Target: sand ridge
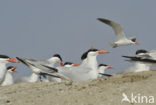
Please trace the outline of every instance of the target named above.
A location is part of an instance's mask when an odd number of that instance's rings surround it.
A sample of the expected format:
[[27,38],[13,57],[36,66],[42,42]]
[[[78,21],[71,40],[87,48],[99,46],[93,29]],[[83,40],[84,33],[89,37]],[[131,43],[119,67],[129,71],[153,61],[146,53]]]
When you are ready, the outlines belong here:
[[[145,95],[149,96],[150,95],[154,96],[156,99],[156,71],[147,71],[149,72],[131,73],[125,74],[121,74],[105,79],[100,79],[91,81],[83,82],[79,82],[69,83],[65,81],[61,83],[52,83],[54,82],[47,83],[43,82],[33,83],[18,84],[9,86],[1,87],[0,88],[0,105],[138,105],[140,104],[136,104],[125,102],[121,103],[122,97],[122,93],[126,93],[128,95],[132,94],[130,93]],[[147,105],[149,104],[144,103],[140,105]],[[156,101],[155,104],[150,104],[152,105],[156,105]]]

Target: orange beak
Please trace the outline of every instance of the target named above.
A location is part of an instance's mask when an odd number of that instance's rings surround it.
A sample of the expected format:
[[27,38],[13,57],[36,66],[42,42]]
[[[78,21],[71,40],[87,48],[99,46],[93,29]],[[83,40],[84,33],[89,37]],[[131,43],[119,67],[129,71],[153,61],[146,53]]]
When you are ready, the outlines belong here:
[[73,64],[73,66],[80,66],[80,64]]
[[15,70],[18,66],[16,66],[12,68]]
[[97,52],[99,53],[97,54],[102,54],[111,53],[108,51],[101,50]]
[[135,42],[136,45],[140,45],[140,43],[139,42]]
[[16,66],[14,67],[12,72],[19,72],[14,70],[18,67]]
[[60,65],[63,66],[64,66],[63,62],[60,62]]
[[15,59],[11,58],[8,60],[8,62],[13,63],[19,63],[19,61]]
[[107,69],[114,69],[114,67],[110,66],[108,66]]

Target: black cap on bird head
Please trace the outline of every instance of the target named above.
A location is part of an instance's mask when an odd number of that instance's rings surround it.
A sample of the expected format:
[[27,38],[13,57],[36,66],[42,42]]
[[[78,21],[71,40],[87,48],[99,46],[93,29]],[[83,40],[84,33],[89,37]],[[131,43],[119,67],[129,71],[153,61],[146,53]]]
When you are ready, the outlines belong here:
[[72,65],[74,63],[70,62],[65,62],[64,65]]
[[58,57],[62,62],[62,59],[60,55],[58,54],[54,54],[53,57]]
[[141,53],[147,53],[149,51],[142,49],[136,51],[136,55],[140,54]]
[[5,55],[0,55],[0,58],[2,58],[6,59],[11,58],[9,56]]
[[86,59],[89,52],[95,52],[99,50],[97,49],[91,48],[93,49],[89,49],[89,50],[82,54],[81,59],[82,60]]
[[109,65],[103,64],[99,64],[99,67],[103,66],[107,66]]
[[7,70],[11,70],[9,69],[15,68],[13,66],[9,66],[8,65]]

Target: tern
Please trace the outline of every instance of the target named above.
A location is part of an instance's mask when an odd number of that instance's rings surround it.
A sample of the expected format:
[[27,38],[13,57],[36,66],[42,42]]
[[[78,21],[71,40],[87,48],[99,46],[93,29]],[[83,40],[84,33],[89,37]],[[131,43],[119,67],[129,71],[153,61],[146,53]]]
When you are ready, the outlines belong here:
[[[60,69],[73,67],[80,66],[79,64],[75,64],[71,62],[66,62],[65,61],[64,66],[61,67],[62,68]],[[53,77],[48,76],[51,78],[51,82],[61,82],[61,78]],[[61,68],[59,67],[57,67],[57,69]],[[45,76],[44,75],[44,77],[45,77]],[[47,82],[47,81],[46,80],[46,82]]]
[[87,57],[85,61],[85,63],[83,63],[79,66],[75,67],[69,67],[71,68],[65,67],[67,68],[63,67],[63,68],[61,67],[55,68],[59,71],[53,74],[57,74],[63,76],[65,78],[69,79],[69,80],[78,82],[96,79],[98,78],[98,74],[97,61],[97,55],[102,54],[110,53],[108,51],[93,49],[89,49],[88,51],[83,54],[81,58],[83,58]]
[[149,51],[143,49],[137,50],[134,56],[121,56],[127,58],[128,60],[126,61],[135,62],[134,66],[133,66],[127,69],[129,70],[125,71],[126,72],[138,72],[145,71],[149,71],[152,66],[155,65],[156,65],[156,58],[155,54],[156,56],[156,51],[154,50]]
[[6,68],[6,64],[11,63],[18,63],[19,61],[15,59],[9,57],[5,55],[0,55],[0,85],[2,83],[5,77],[7,71]]
[[[54,56],[49,59],[44,61],[36,61],[38,60],[24,58],[16,57],[18,60],[29,68],[30,68],[31,72],[32,70],[32,75],[29,77],[20,78],[15,80],[16,83],[27,82],[38,82],[38,79],[39,75],[48,75],[48,80],[52,79],[49,77],[51,73],[52,72],[54,71],[55,73],[55,69],[53,69],[53,67],[56,63],[60,62],[60,66],[61,65],[63,66],[64,64],[62,63],[62,59],[60,55],[59,54],[55,54]],[[53,70],[53,71],[51,70],[52,68]]]
[[101,78],[104,76],[109,76],[107,77],[111,76],[113,75],[107,74],[105,74],[105,70],[108,69],[114,69],[114,67],[106,65],[107,64],[100,64],[98,69],[99,73],[98,77]]
[[139,45],[139,42],[136,41],[136,37],[128,38],[126,36],[121,25],[113,21],[106,19],[102,18],[98,18],[98,20],[112,27],[116,35],[117,39],[117,41],[115,42],[110,42],[110,45],[114,48],[121,46],[125,46],[133,44]]
[[14,81],[15,84],[20,83],[31,83],[38,82],[39,81],[38,77],[39,79],[39,74],[35,73],[32,73],[31,75],[27,77],[15,78]]
[[141,50],[137,50],[135,55],[133,56],[121,56],[127,58],[131,61],[138,61],[146,63],[155,63],[156,59],[156,52],[154,52],[154,50],[149,51],[142,49]]
[[9,66],[8,68],[7,66],[7,71],[3,82],[2,82],[1,86],[5,86],[14,84],[13,73],[18,72],[14,70],[18,67],[16,66],[17,67]]
[[75,66],[80,66],[80,64],[75,64],[71,62],[65,62],[64,65],[64,67],[75,67],[73,66],[77,67]]

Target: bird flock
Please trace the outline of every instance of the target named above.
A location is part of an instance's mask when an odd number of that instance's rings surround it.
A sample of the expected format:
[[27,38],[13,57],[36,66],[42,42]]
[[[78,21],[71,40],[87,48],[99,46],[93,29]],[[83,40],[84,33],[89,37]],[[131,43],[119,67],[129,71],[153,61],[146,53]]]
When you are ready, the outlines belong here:
[[[93,47],[91,47],[81,55],[81,64],[76,64],[71,62],[67,62],[63,63],[62,57],[58,54],[55,54],[50,58],[46,60],[38,60],[26,58],[18,57],[15,59],[5,55],[0,55],[0,85],[3,86],[10,85],[18,83],[25,83],[32,82],[30,83],[37,82],[62,82],[62,80],[69,80],[75,82],[84,82],[90,80],[92,80],[105,77],[110,77],[115,75],[107,74],[106,75],[105,70],[110,69],[114,69],[112,66],[104,64],[99,64],[98,66],[97,57],[99,55],[101,55],[110,53],[109,51],[101,50],[99,50]],[[152,66],[156,65],[156,50],[146,51],[148,50],[141,49],[136,51],[135,55],[131,56],[123,56],[126,60],[127,61],[131,62],[135,62],[134,66],[129,68],[123,72],[132,72],[149,71]],[[117,40],[116,42],[110,42],[110,47],[114,48],[122,46],[127,46],[133,44],[139,45],[139,42],[136,41],[136,37],[128,38],[126,36],[121,25],[118,23],[108,19],[102,18],[98,18],[99,21],[104,23],[107,25],[111,26],[113,30],[115,33]],[[7,66],[8,63],[21,63],[28,67],[32,73],[29,77],[14,78],[13,75],[16,71],[17,66]],[[61,66],[55,67],[58,62]]]

